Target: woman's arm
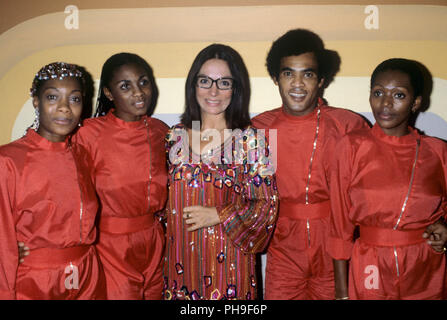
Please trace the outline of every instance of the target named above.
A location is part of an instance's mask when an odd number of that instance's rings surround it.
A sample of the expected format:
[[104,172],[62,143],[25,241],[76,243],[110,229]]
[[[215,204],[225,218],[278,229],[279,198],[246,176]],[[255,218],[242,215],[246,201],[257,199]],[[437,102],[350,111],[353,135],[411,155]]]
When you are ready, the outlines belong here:
[[349,299],[348,290],[348,260],[339,260],[333,259],[334,270],[335,288],[335,300],[347,300]]

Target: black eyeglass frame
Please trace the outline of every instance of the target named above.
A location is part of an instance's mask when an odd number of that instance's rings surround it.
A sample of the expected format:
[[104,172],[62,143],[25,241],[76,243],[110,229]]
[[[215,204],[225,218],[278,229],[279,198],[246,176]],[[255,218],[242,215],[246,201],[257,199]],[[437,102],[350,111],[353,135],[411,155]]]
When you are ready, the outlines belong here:
[[[217,79],[213,79],[207,76],[202,75],[196,77],[196,86],[200,88],[206,89],[210,89],[213,85],[215,82],[217,87],[220,90],[230,90],[234,88],[235,82],[236,82],[234,78],[228,77],[222,77]],[[218,81],[222,80],[231,80],[232,82],[232,84],[230,88],[220,88],[218,82]],[[203,78],[201,79],[207,79],[211,80],[211,85],[208,87],[201,86],[199,83],[199,79]]]

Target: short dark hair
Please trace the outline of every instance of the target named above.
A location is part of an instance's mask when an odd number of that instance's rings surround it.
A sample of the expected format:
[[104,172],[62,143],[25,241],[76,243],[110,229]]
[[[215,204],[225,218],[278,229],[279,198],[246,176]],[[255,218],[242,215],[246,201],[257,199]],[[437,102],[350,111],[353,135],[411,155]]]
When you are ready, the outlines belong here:
[[266,64],[269,74],[272,79],[278,79],[280,70],[281,59],[290,56],[297,56],[306,53],[314,53],[318,64],[318,79],[324,78],[324,82],[323,87],[326,88],[333,80],[340,68],[341,60],[339,55],[336,51],[325,49],[322,39],[312,31],[304,29],[294,29],[287,32],[272,43],[272,45],[267,55]]
[[417,61],[400,58],[392,58],[386,60],[382,62],[376,67],[371,76],[370,84],[371,88],[372,88],[377,77],[380,73],[387,71],[398,71],[408,75],[413,91],[414,97],[422,96],[424,87],[424,77],[422,72]]
[[114,107],[113,102],[108,99],[103,92],[103,88],[105,87],[109,88],[110,83],[117,69],[124,65],[136,65],[143,68],[146,73],[147,73],[151,87],[151,101],[146,114],[151,117],[155,109],[158,100],[159,92],[151,66],[144,59],[137,55],[132,53],[123,52],[113,55],[107,59],[102,68],[96,109],[95,117],[101,116],[107,114],[110,109]]
[[231,101],[225,112],[225,117],[228,127],[232,129],[244,129],[250,124],[249,105],[251,91],[248,72],[242,58],[239,53],[229,46],[221,44],[213,44],[200,51],[193,62],[188,74],[185,86],[185,110],[181,117],[181,123],[188,128],[192,128],[192,121],[201,121],[200,107],[196,98],[196,82],[198,73],[205,62],[211,59],[221,59],[227,63],[234,80],[233,85],[233,92]]

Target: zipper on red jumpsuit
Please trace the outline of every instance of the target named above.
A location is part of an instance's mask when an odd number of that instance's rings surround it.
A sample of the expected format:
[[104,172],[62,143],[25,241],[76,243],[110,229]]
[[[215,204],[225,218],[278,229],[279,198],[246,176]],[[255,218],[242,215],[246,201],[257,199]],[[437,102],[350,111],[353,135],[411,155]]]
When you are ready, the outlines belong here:
[[[401,220],[407,205],[407,204],[413,184],[415,172],[415,169],[418,157],[420,144],[420,140],[418,138],[417,140],[415,158],[412,168],[412,171],[408,190],[403,204],[401,210],[400,214],[396,223],[394,227],[393,226],[393,230],[397,230],[397,228]],[[398,256],[396,246],[393,247],[394,251],[394,254],[396,267],[397,277],[401,276],[400,275],[399,269]]]
[[149,127],[146,116],[143,120],[146,128],[147,133],[147,137],[149,154],[149,177],[147,191],[148,189],[148,194],[147,198],[148,202],[148,214],[150,211],[150,189],[152,178],[152,173],[151,171],[152,161],[151,147],[150,138]]
[[82,228],[83,208],[83,194],[80,182],[79,175],[79,171],[78,164],[73,152],[72,147],[70,142],[69,147],[69,149],[71,153],[73,160],[75,164],[77,181],[80,194],[80,235],[79,233],[80,238],[79,243],[82,244]]
[[[316,150],[317,143],[320,125],[320,116],[321,110],[322,109],[318,108],[317,113],[317,122],[315,136],[313,144],[313,148],[310,160],[307,182],[305,192],[305,204],[309,206],[309,190],[311,177],[312,167],[313,162]],[[308,247],[312,246],[311,245],[310,226],[310,224],[309,217],[306,222],[307,235],[308,239]]]

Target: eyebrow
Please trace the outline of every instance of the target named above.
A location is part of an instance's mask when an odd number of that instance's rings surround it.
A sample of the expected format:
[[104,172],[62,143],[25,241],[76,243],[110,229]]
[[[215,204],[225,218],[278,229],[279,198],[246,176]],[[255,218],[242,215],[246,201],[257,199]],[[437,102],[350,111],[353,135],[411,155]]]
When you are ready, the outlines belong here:
[[[117,84],[121,82],[131,82],[131,80],[127,79],[122,79],[115,82],[115,84]],[[142,78],[146,77],[148,78],[150,77],[146,74],[143,74],[139,76],[138,79],[139,81]]]
[[279,70],[281,71],[294,71],[307,72],[311,71],[312,72],[317,73],[317,70],[313,68],[299,69],[295,69],[288,67],[284,67]]
[[[397,86],[393,88],[398,89],[404,89],[408,91],[411,91],[411,88],[403,86]],[[377,86],[382,88],[386,88],[386,87],[378,83],[374,83],[371,88],[373,88]]]
[[231,76],[225,76],[215,79],[211,78],[211,77],[204,74],[198,74],[197,77],[204,77],[209,78],[213,80],[226,79],[233,79],[233,80],[235,79]]
[[[48,87],[44,89],[43,92],[48,91],[46,90],[52,89],[58,91],[59,91],[59,89],[55,87]],[[79,89],[74,89],[76,90],[72,90],[71,93],[79,91],[79,92],[83,92]]]

